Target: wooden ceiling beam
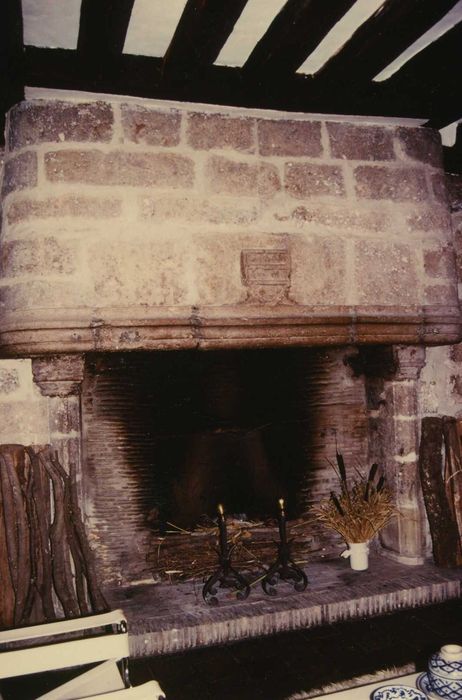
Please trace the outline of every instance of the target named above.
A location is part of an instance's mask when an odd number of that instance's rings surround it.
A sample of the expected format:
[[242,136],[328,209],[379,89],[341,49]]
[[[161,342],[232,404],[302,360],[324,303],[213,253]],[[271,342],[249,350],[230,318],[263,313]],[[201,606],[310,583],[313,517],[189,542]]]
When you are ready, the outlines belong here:
[[459,23],[412,58],[387,80],[379,84],[381,92],[379,107],[384,105],[389,101],[400,99],[404,109],[408,109],[415,105],[420,105],[421,115],[429,120],[427,124],[439,129],[462,116],[462,98],[460,88],[460,66],[462,50],[462,22]]
[[328,60],[315,76],[321,85],[327,81],[340,84],[347,82],[349,91],[353,87],[367,84],[416,40],[451,10],[458,0],[388,0],[367,20],[362,24],[338,52]]
[[403,91],[387,91],[385,100],[382,92],[359,99],[353,93],[348,99],[331,91],[321,94],[312,91],[313,79],[308,76],[296,74],[272,84],[255,85],[254,81],[248,81],[244,72],[238,68],[221,67],[214,65],[206,67],[195,80],[169,84],[162,80],[162,59],[122,54],[117,62],[107,65],[100,75],[96,86],[92,69],[77,51],[31,47],[25,47],[26,84],[31,86],[136,96],[158,99],[198,102],[246,107],[317,113],[330,113],[358,115],[381,115],[399,117],[426,117],[421,105],[426,102],[421,93],[416,93],[416,101],[409,101]]
[[23,26],[21,4],[21,0],[4,0],[1,11],[0,34],[0,142],[3,143],[5,114],[13,105],[24,98],[23,36]]
[[93,69],[79,52],[65,49],[51,49],[25,46],[26,83],[31,86],[114,94],[135,96],[156,99],[189,100],[196,101],[193,95],[211,95],[228,92],[232,96],[235,91],[235,84],[240,81],[237,69],[221,69],[215,66],[208,68],[202,80],[193,83],[188,81],[171,86],[162,81],[163,62],[161,58],[127,54],[123,54],[114,62],[109,62],[104,66],[95,82]]
[[462,96],[459,94],[455,95],[453,93],[446,97],[442,96],[439,98],[444,103],[439,105],[438,113],[433,115],[425,125],[425,126],[439,130],[455,122],[462,121]]
[[355,0],[292,0],[288,0],[271,24],[264,36],[260,39],[244,64],[243,69],[248,76],[276,75],[290,74],[297,70],[304,61],[314,50],[331,29],[354,4]]
[[[456,174],[462,174],[462,123],[457,126],[456,137],[454,145],[450,147],[443,147],[443,160],[446,172]],[[460,204],[459,209],[460,211]]]
[[134,2],[134,0],[82,0],[81,5],[79,31],[77,45],[77,51],[88,58],[87,60],[99,62],[106,57],[113,57],[121,54],[123,49]]
[[187,0],[184,10],[163,60],[163,74],[165,79],[180,81],[213,64],[232,31],[248,0]]
[[24,91],[23,64],[23,28],[21,4],[21,0],[4,0],[1,12],[0,33],[0,99],[3,110],[9,109],[14,103],[23,98]]

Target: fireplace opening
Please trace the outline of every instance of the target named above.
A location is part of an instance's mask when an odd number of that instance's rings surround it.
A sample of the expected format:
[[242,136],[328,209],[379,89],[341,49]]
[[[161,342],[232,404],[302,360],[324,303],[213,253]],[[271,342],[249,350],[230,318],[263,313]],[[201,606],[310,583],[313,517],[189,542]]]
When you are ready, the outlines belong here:
[[[191,354],[172,360],[170,355],[159,358],[166,368],[160,401],[161,405],[169,404],[162,428],[164,434],[158,433],[159,446],[163,453],[154,459],[168,465],[164,476],[170,471],[171,481],[167,486],[166,503],[159,504],[161,519],[167,519],[186,527],[193,527],[202,515],[214,514],[218,503],[224,503],[227,512],[248,518],[263,518],[273,515],[278,498],[285,497],[292,514],[298,513],[300,505],[298,497],[304,442],[294,436],[300,431],[299,423],[309,422],[309,416],[297,409],[296,382],[292,365],[278,375],[275,353],[242,353],[229,351]],[[175,382],[168,382],[171,374],[175,374]]]
[[[370,375],[376,366],[369,363],[366,369],[351,361],[358,353],[353,347],[250,350],[100,353],[87,355],[82,392],[82,504],[101,586],[113,606],[123,608],[129,617],[135,654],[166,653],[253,636],[384,612],[401,605],[419,605],[460,594],[459,575],[438,574],[430,564],[409,566],[384,556],[359,577],[340,556],[346,545],[339,536],[313,522],[303,533],[307,590],[298,593],[290,586],[271,598],[256,584],[245,601],[224,598],[216,609],[205,604],[201,595],[204,578],[163,578],[155,575],[152,553],[167,552],[170,544],[160,542],[155,520],[172,521],[188,530],[203,514],[214,518],[219,501],[230,515],[259,519],[276,515],[278,498],[285,497],[291,532],[312,506],[338,489],[338,479],[330,463],[339,449],[353,477],[356,469],[368,470],[373,454],[393,489],[394,473],[387,460],[386,430],[397,422],[390,408],[399,403],[401,413],[409,381],[397,382]],[[192,535],[185,546],[173,542],[174,557],[184,571],[201,546]],[[262,560],[263,568],[271,564],[276,552],[273,545]],[[399,523],[391,528],[389,552],[393,552]],[[270,525],[264,523],[266,538],[275,545]],[[408,529],[418,526],[414,508]],[[411,423],[399,413],[398,426]],[[379,411],[383,417],[383,426],[377,431]]]
[[[279,498],[285,498],[288,519],[298,518],[335,487],[336,475],[329,463],[338,447],[350,464],[366,466],[367,455],[365,393],[363,379],[355,377],[345,362],[346,349],[289,349],[269,350],[184,351],[88,355],[82,397],[84,464],[83,482],[85,509],[98,549],[98,564],[103,580],[125,584],[150,577],[148,555],[151,550],[153,532],[167,522],[183,528],[193,528],[204,516],[215,517],[218,502],[223,504],[228,514],[248,520],[264,520],[276,516]],[[323,556],[339,546],[337,536],[314,529],[309,538],[314,555]]]
[[289,517],[296,517],[303,508],[303,477],[310,448],[313,407],[307,384],[311,353],[287,351],[224,351],[201,353],[181,351],[174,353],[149,353],[94,356],[89,359],[85,394],[92,402],[84,401],[84,416],[92,462],[111,449],[110,444],[97,444],[101,428],[106,431],[109,422],[113,447],[126,456],[127,468],[141,469],[143,507],[147,521],[171,521],[183,527],[194,527],[203,515],[214,515],[218,503],[223,503],[228,513],[250,518],[263,518],[274,516],[278,498],[285,498]]

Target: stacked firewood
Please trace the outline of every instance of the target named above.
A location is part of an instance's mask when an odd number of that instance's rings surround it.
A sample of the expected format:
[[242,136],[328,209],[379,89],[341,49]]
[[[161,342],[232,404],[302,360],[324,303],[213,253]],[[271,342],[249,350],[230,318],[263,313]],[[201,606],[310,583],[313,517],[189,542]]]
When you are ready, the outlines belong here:
[[[214,521],[207,521],[190,530],[183,529],[171,523],[167,523],[167,529],[162,533],[154,530],[147,559],[154,580],[170,582],[205,579],[217,569],[218,529]],[[275,521],[244,521],[230,517],[226,520],[229,545],[233,546],[232,561],[234,567],[250,576],[250,580],[258,580],[275,559],[277,555],[277,545],[279,541],[278,528]],[[314,549],[313,537],[310,533],[310,524],[308,520],[291,521],[288,536],[292,539],[291,552],[294,562],[301,566],[307,564]]]
[[[419,458],[419,466],[422,489],[429,523],[433,547],[433,557],[436,565],[449,568],[462,565],[462,514],[461,510],[462,496],[462,422],[446,415],[445,417],[426,417],[422,419],[422,425]],[[445,459],[443,465],[442,446],[444,446]]]
[[459,541],[462,542],[462,421],[451,417],[445,417],[443,421],[443,430],[445,453],[444,478],[445,490],[451,512],[458,529]]
[[57,456],[49,447],[35,448],[18,445],[0,445],[0,628],[54,620],[61,617],[69,618],[107,610],[108,606],[97,584],[93,562],[77,500],[75,467],[71,466],[69,475],[64,469]]

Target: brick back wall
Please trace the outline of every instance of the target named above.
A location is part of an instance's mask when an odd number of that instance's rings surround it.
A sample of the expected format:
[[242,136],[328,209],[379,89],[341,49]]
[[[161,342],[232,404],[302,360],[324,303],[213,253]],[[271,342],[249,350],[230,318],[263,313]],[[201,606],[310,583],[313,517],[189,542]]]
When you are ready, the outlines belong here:
[[[249,513],[251,519],[274,514],[278,497],[285,495],[292,515],[308,512],[310,506],[339,488],[337,476],[328,462],[335,460],[336,447],[343,453],[351,479],[356,477],[355,468],[367,472],[367,428],[364,377],[354,377],[345,360],[352,351],[347,349],[309,349],[239,351],[240,358],[234,357],[242,369],[249,366],[242,389],[247,399],[239,410],[240,422],[232,427],[234,440],[242,444],[241,451],[232,451],[226,439],[228,421],[218,422],[213,410],[197,421],[204,406],[199,407],[194,381],[201,376],[200,393],[205,393],[204,367],[213,374],[215,365],[214,353],[134,353],[89,355],[82,395],[82,410],[84,457],[82,470],[86,523],[90,533],[100,579],[106,583],[130,584],[153,579],[147,557],[155,548],[147,516],[154,507],[160,507],[162,515],[185,527],[184,510],[175,514],[167,510],[173,487],[189,474],[195,447],[213,433],[217,441],[224,434],[221,456],[211,463],[208,453],[201,453],[201,460],[209,464],[206,482],[202,481],[204,471],[196,462],[194,479],[187,481],[190,489],[200,487],[203,494],[204,513],[213,517],[218,499],[204,495],[218,493],[222,481],[221,472],[237,472],[236,479],[246,484],[245,494],[254,487],[249,477],[250,465],[243,467],[250,434],[261,449],[252,452],[252,467],[258,473],[267,463],[272,474],[276,473],[282,492],[278,492],[271,510]],[[308,536],[313,559],[337,556],[345,547],[338,536],[314,523]],[[257,376],[256,366],[265,369],[266,387]],[[230,369],[223,355],[218,361],[222,373]],[[219,496],[230,513],[229,492]],[[247,512],[245,503],[234,500],[238,512]],[[265,490],[260,476],[257,480],[257,489]],[[220,396],[226,406],[227,393]],[[249,371],[254,376],[249,388]]]
[[[94,350],[104,344],[104,324],[126,325],[135,313],[146,322],[168,308],[169,317],[194,309],[241,306],[249,301],[249,287],[241,273],[242,250],[284,250],[291,262],[286,286],[277,299],[286,315],[297,309],[379,308],[398,317],[401,309],[415,307],[455,308],[457,300],[450,221],[438,133],[424,128],[339,122],[233,109],[195,108],[167,103],[81,103],[38,100],[19,104],[9,114],[5,170],[3,179],[4,219],[0,290],[5,330],[18,328],[18,319],[29,328],[46,328],[54,323],[69,329],[67,350],[79,345],[79,329],[91,329]],[[114,344],[118,347],[140,347],[137,331],[121,332]]]

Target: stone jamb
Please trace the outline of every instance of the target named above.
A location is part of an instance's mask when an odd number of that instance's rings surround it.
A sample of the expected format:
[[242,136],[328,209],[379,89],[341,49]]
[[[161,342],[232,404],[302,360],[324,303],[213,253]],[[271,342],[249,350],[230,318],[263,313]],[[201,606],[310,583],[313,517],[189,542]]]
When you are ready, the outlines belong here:
[[80,489],[82,470],[81,456],[82,452],[81,399],[81,387],[84,376],[84,355],[67,355],[63,354],[32,358],[32,370],[34,382],[39,388],[42,395],[48,397],[49,403],[49,430],[51,447],[55,449],[65,470],[69,473],[71,463],[75,465],[78,489],[81,497]]
[[419,565],[424,563],[426,556],[426,522],[418,469],[419,433],[419,382],[420,374],[425,362],[425,347],[395,346],[393,350],[396,370],[392,377],[384,379],[376,407],[370,407],[370,414],[373,413],[376,429],[375,434],[370,431],[370,438],[377,442],[377,432],[381,443],[381,456],[386,472],[387,480],[395,495],[398,516],[382,531],[380,539],[383,555],[396,561],[410,565]]

